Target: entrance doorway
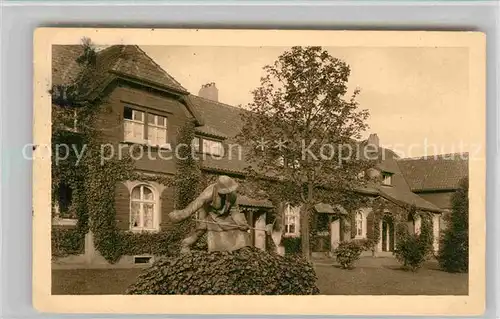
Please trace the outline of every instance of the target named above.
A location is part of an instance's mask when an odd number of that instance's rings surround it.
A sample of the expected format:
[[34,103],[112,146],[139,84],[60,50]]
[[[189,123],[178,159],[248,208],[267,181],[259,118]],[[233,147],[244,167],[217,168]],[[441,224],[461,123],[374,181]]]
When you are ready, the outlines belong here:
[[384,218],[382,221],[381,233],[382,247],[382,251],[386,252],[390,252],[394,251],[395,241],[395,234],[394,223],[391,218]]

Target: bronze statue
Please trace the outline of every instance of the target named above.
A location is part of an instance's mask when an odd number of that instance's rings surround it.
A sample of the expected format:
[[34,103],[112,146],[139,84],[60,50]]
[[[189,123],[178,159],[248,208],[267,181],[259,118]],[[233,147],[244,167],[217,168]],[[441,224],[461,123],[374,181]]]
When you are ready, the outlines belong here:
[[232,251],[247,246],[251,245],[250,240],[249,227],[244,214],[240,212],[237,203],[237,196],[236,192],[238,185],[232,178],[223,175],[219,177],[217,182],[208,186],[203,192],[184,209],[172,211],[169,215],[172,221],[176,222],[181,221],[191,216],[196,212],[197,226],[195,232],[183,240],[181,244],[181,252],[189,252],[192,245],[207,231],[208,251]]

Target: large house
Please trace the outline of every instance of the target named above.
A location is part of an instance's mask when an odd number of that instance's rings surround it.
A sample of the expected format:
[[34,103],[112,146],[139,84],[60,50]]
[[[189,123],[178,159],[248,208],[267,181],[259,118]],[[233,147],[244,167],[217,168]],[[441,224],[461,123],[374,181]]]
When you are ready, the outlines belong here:
[[[202,86],[197,96],[190,93],[137,46],[127,45],[115,45],[99,51],[97,57],[100,73],[96,80],[89,98],[105,95],[102,115],[99,121],[104,137],[108,142],[127,147],[134,144],[161,145],[175,146],[178,138],[177,131],[189,121],[195,122],[196,146],[200,153],[220,155],[220,160],[208,156],[199,162],[204,174],[224,174],[240,179],[245,178],[245,168],[249,164],[235,154],[227,154],[227,144],[233,140],[242,127],[241,108],[218,102],[218,90],[213,82]],[[391,209],[404,209],[410,206],[432,214],[435,238],[439,236],[440,215],[450,208],[450,197],[456,189],[460,178],[467,175],[467,159],[400,159],[393,152],[380,148],[386,155],[379,165],[368,173],[381,181],[358,191],[374,201],[383,200],[390,204],[384,213],[391,214]],[[172,188],[157,182],[125,181],[117,184],[115,202],[117,226],[121,231],[140,232],[159,232],[168,225],[168,213],[175,208],[174,193]],[[351,227],[345,227],[344,215],[351,213],[334,203],[316,204],[316,221],[319,231],[313,248],[317,252],[327,252],[344,240],[369,238],[377,228],[380,233],[375,252],[393,251],[395,245],[394,224],[388,219],[374,219],[372,206],[355,211]],[[252,226],[263,229],[269,219],[271,210],[283,209],[285,236],[300,236],[298,212],[299,208],[283,204],[274,208],[269,200],[240,196],[239,204]],[[75,62],[82,52],[81,46],[53,46],[52,57],[52,85],[65,84],[74,79],[79,73],[79,64]],[[74,227],[76,221],[67,208],[71,205],[71,190],[62,184],[54,201],[53,228]],[[176,173],[176,160],[161,160],[144,157],[135,162],[136,171],[151,175],[172,176]],[[81,254],[59,259],[59,262],[94,263],[106,263],[95,249],[91,232],[85,237],[85,247]],[[251,235],[254,246],[266,249],[266,240],[264,231],[254,230]],[[133,256],[124,256],[120,262],[125,263],[142,262],[150,256],[139,255]],[[367,142],[378,147],[379,143],[377,135],[373,133]],[[419,219],[411,221],[418,232]],[[380,224],[374,228],[375,220]]]

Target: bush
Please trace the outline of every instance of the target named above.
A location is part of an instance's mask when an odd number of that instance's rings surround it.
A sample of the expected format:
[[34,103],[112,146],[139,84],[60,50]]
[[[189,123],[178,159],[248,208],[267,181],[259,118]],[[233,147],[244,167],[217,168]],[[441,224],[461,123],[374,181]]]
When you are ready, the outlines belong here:
[[232,252],[217,252],[195,251],[177,256],[160,259],[138,277],[137,282],[127,289],[127,294],[163,294],[206,295],[310,295],[319,293],[316,284],[316,276],[312,265],[298,257],[284,257],[266,252],[254,247],[245,247]]
[[395,256],[398,261],[403,264],[403,268],[409,270],[415,271],[418,270],[426,259],[428,251],[427,243],[423,244],[418,235],[405,234],[405,235],[398,239],[394,253]]
[[84,235],[75,228],[68,228],[70,229],[53,227],[51,233],[51,252],[53,257],[65,257],[63,256],[82,254],[84,253]]
[[438,256],[438,260],[441,268],[449,272],[467,272],[468,270],[468,213],[468,179],[463,179],[460,183],[460,189],[452,196],[452,212],[449,216],[447,221],[448,227],[442,239]]
[[282,239],[282,243],[285,249],[285,253],[288,255],[300,254],[301,252],[301,238],[299,237],[285,237]]
[[353,268],[354,264],[360,257],[361,253],[364,249],[364,247],[358,243],[353,241],[346,242],[341,242],[334,252],[335,253],[337,262],[343,267],[341,268],[349,269]]

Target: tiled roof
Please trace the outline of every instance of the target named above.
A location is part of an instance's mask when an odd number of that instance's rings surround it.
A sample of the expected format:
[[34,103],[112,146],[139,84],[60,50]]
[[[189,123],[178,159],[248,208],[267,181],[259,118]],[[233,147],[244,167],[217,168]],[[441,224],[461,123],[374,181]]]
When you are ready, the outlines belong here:
[[116,50],[120,50],[119,54],[116,55],[116,60],[112,66],[111,71],[130,76],[169,88],[179,92],[187,93],[186,89],[155,62],[142,50],[136,45],[120,45],[118,46],[112,46]]
[[200,134],[200,135],[224,139],[229,138],[224,133],[220,132],[216,129],[208,125],[201,125],[203,126],[196,127],[196,133]]
[[342,206],[338,205],[332,205],[324,203],[319,203],[314,206],[314,209],[319,213],[335,214],[348,215],[348,213]]
[[[235,142],[235,137],[240,131],[243,126],[243,122],[240,115],[247,110],[193,95],[189,96],[198,114],[199,113],[206,125],[197,127],[197,131],[216,133],[211,135],[225,138],[227,143]],[[207,156],[203,159],[201,164],[203,168],[215,170],[222,172],[242,174],[250,164],[245,161],[246,147],[232,147],[231,154],[227,154],[222,158],[214,158]]]
[[415,192],[423,191],[453,190],[458,188],[459,182],[462,178],[468,176],[468,154],[449,154],[419,158],[399,159],[397,162],[411,190]]
[[[389,149],[379,148],[380,154],[383,159],[378,166],[380,170],[393,173],[393,186],[385,186],[373,185],[359,191],[371,195],[379,195],[401,204],[415,205],[420,209],[432,211],[441,211],[438,207],[415,194],[411,191],[398,165],[397,159],[398,155]],[[230,143],[239,132],[243,124],[241,117],[242,112],[248,112],[243,109],[210,100],[196,96],[190,95],[193,104],[207,126],[227,136]],[[245,149],[243,146],[241,150],[242,154],[240,157],[237,148],[232,149],[231,156],[227,155],[222,158],[214,158],[207,156],[202,162],[202,167],[228,173],[243,173],[249,165],[245,160]],[[335,211],[329,204],[323,204],[319,209],[326,212]]]
[[52,85],[59,85],[66,84],[74,80],[81,70],[80,65],[76,62],[76,58],[82,54],[83,50],[82,45],[52,45]]
[[237,200],[238,205],[246,207],[250,207],[269,208],[273,208],[272,204],[269,200],[265,199],[254,199],[244,195],[238,195]]
[[[114,45],[97,52],[96,67],[98,71],[93,80],[94,84],[93,90],[106,85],[114,77],[118,75],[150,83],[160,87],[172,90],[184,94],[189,93],[178,82],[159,66],[145,53],[137,45]],[[82,70],[76,61],[82,52],[82,46],[78,45],[55,45],[52,50],[53,58],[53,84],[68,84]]]

